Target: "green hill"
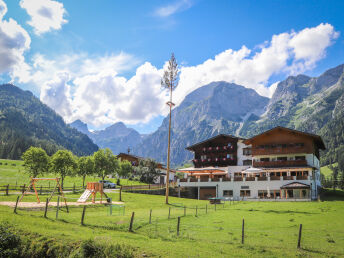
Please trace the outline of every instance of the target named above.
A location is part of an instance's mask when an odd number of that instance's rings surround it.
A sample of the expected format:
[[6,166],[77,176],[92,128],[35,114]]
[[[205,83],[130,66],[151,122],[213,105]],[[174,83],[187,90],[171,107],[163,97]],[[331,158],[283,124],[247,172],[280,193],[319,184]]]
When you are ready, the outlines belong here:
[[0,85],[0,158],[19,159],[24,151],[31,146],[39,146],[46,150],[49,155],[53,154],[57,149],[66,149],[70,150],[77,155],[86,155],[91,154],[99,148],[85,135],[72,128],[65,123],[61,116],[44,104],[29,91],[24,91],[13,85],[9,84]]

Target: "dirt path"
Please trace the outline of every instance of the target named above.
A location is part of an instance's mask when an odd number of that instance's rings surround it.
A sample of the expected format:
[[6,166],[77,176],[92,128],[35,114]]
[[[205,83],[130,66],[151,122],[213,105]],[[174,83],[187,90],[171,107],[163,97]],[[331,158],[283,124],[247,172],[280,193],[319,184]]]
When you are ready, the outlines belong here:
[[[45,202],[38,203],[36,202],[20,202],[18,205],[18,207],[27,208],[41,208],[45,207]],[[67,205],[70,206],[80,206],[85,205],[100,204],[100,201],[96,201],[95,203],[89,202],[82,203],[74,202],[67,202]],[[0,206],[1,205],[12,207],[15,207],[16,202],[4,201],[2,202],[0,202]],[[49,202],[49,206],[57,206],[57,202]],[[112,202],[112,204],[125,204],[122,202]],[[106,202],[107,201],[103,201],[102,204],[105,204]],[[64,206],[64,202],[62,202],[62,206]],[[61,202],[60,205],[61,207]]]

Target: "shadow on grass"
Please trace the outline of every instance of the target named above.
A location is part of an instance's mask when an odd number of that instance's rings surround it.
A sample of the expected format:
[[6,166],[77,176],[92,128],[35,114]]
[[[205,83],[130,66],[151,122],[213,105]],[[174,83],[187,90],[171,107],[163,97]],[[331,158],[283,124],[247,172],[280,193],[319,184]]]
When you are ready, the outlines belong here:
[[344,190],[335,189],[337,190],[329,189],[323,189],[320,197],[321,201],[344,201]]
[[318,214],[320,213],[313,212],[297,211],[285,210],[287,211],[279,210],[265,210],[261,212],[267,213],[284,214],[303,214],[307,215]]

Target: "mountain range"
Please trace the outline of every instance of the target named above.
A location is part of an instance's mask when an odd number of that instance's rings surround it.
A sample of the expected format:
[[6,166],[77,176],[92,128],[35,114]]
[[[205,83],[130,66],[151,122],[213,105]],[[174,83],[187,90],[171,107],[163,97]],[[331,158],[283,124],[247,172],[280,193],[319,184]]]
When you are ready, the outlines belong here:
[[[221,133],[230,134],[247,138],[277,126],[283,126],[307,132],[318,134],[322,136],[327,146],[327,150],[322,153],[322,164],[329,164],[336,161],[339,147],[344,149],[344,64],[326,71],[318,77],[311,77],[304,75],[290,76],[283,81],[279,82],[271,99],[262,96],[252,89],[239,85],[222,81],[214,82],[199,88],[187,95],[180,105],[172,111],[171,152],[171,162],[175,166],[188,162],[192,157],[192,153],[186,151],[185,147],[206,139]],[[102,131],[90,133],[85,126],[73,126],[82,132],[86,133],[101,147],[110,147],[114,152],[124,151],[130,146],[136,155],[153,158],[162,163],[166,162],[166,157],[168,130],[168,117],[166,117],[159,128],[151,134],[143,136],[133,129],[126,128],[124,124],[118,123]],[[118,132],[112,129],[117,127],[122,128]],[[82,124],[81,120],[74,123]]]
[[114,124],[104,129],[105,130],[93,131],[94,132],[89,131],[87,124],[82,122],[81,120],[76,120],[70,124],[70,126],[85,134],[91,138],[95,144],[97,144],[101,148],[110,148],[114,154],[118,154],[122,152],[127,152],[129,147],[130,148],[139,144],[140,144],[145,136],[140,134],[135,130],[131,128],[126,127],[125,123],[119,122]]
[[[318,77],[311,77],[304,75],[290,76],[283,81],[279,82],[271,99],[262,96],[252,89],[239,85],[222,81],[214,82],[199,88],[187,95],[180,105],[173,109],[172,116],[171,161],[174,167],[188,162],[192,157],[192,153],[186,151],[185,147],[206,139],[221,133],[230,134],[247,138],[276,126],[281,126],[321,135],[328,149],[322,153],[322,165],[336,162],[339,149],[344,148],[344,64],[326,71]],[[86,123],[78,120],[67,126],[60,116],[30,93],[10,84],[0,85],[0,158],[19,158],[22,152],[31,145],[44,147],[50,154],[60,148],[71,149],[76,155],[89,155],[99,148],[109,147],[116,154],[127,151],[129,146],[131,153],[141,156],[153,158],[162,163],[166,162],[167,139],[168,133],[168,116],[164,119],[160,127],[154,132],[148,135],[141,135],[136,130],[129,128],[123,123],[119,122],[103,130],[90,132]]]

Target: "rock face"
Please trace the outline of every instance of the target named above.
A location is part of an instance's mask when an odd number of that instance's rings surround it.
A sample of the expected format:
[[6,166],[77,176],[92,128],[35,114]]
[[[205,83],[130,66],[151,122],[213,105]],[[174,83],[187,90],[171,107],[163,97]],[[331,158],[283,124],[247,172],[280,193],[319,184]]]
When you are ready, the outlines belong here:
[[289,77],[284,81],[280,82],[277,87],[275,92],[268,105],[266,113],[261,117],[259,121],[246,121],[239,133],[241,136],[248,137],[279,125],[307,132],[318,134],[322,136],[328,149],[322,153],[322,161],[324,165],[333,162],[330,160],[336,160],[336,153],[344,143],[344,65],[340,65],[336,67],[328,70],[318,77],[311,78],[303,75],[293,77]]
[[[221,81],[211,83],[198,89],[187,95],[181,104],[172,111],[172,122],[171,161],[174,165],[181,164],[192,157],[191,153],[185,150],[187,146],[216,135],[220,133],[235,134],[245,120],[252,116],[257,117],[264,112],[264,110],[268,103],[269,99],[261,96],[251,89],[238,85]],[[166,161],[166,156],[168,132],[168,117],[166,117],[157,131],[145,138],[141,144],[134,148],[135,153],[141,156],[151,157],[163,163]]]
[[107,129],[92,132],[88,131],[88,125],[79,120],[77,120],[70,124],[70,125],[79,131],[83,133],[88,135],[93,141],[95,143],[101,148],[110,148],[114,154],[118,154],[121,152],[127,152],[127,148],[132,148],[137,145],[141,143],[142,136],[135,130],[131,128],[126,127],[124,123],[120,122],[114,124],[106,128]]

